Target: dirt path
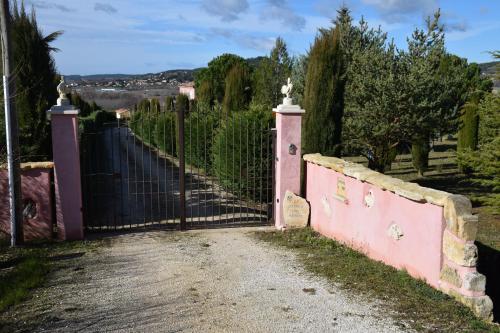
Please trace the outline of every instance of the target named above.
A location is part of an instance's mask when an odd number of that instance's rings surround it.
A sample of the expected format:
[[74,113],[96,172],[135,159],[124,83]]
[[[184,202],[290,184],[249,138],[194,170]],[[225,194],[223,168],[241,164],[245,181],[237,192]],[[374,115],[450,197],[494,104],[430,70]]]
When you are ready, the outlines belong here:
[[381,306],[350,295],[322,279],[311,276],[303,270],[292,254],[257,241],[251,235],[254,229],[241,229],[198,230],[185,233],[158,231],[121,235],[110,238],[109,246],[83,256],[67,260],[64,268],[54,273],[47,286],[37,290],[33,298],[4,314],[2,319],[15,323],[14,331],[61,332],[324,332],[400,332],[405,330],[391,320]]

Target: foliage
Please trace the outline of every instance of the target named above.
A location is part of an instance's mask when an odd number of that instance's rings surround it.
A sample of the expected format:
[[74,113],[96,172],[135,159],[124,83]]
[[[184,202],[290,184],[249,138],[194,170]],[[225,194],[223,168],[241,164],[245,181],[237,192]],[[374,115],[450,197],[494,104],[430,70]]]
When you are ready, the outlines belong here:
[[156,117],[158,113],[151,110],[157,110],[157,105],[158,101],[154,102],[147,99],[144,99],[137,105],[136,110],[132,115],[130,123],[130,126],[133,132],[140,137],[143,141],[149,144],[154,144],[155,136],[154,134],[156,129]]
[[293,82],[292,96],[294,103],[303,107],[303,102],[305,86],[307,69],[308,65],[308,60],[309,60],[308,56],[302,55],[293,58],[292,65],[291,78],[292,84]]
[[15,268],[14,270],[10,271],[4,276],[2,276],[3,283],[0,284],[0,311],[5,310],[8,306],[20,303],[29,293],[29,290],[39,285],[44,281],[49,269],[49,267],[46,258],[41,258],[34,256],[28,256],[21,261]]
[[478,142],[479,117],[478,112],[478,101],[468,101],[464,106],[461,111],[460,122],[461,124],[459,128],[458,135],[457,150],[462,151],[465,149],[476,150]]
[[71,105],[75,106],[78,110],[80,110],[79,116],[82,117],[86,117],[90,115],[91,113],[102,109],[102,108],[97,105],[94,101],[90,104],[84,100],[83,100],[79,94],[75,93],[71,93],[67,95],[70,101]]
[[86,117],[79,117],[79,124],[80,132],[87,133],[95,133],[99,131],[103,128],[105,124],[110,124],[108,123],[116,122],[116,118],[114,113],[101,110],[93,112]]
[[180,94],[176,96],[175,110],[177,112],[183,111],[186,115],[188,114],[190,105],[189,104],[189,100],[188,96],[183,94]]
[[221,117],[220,113],[215,111],[207,114],[196,112],[191,113],[185,122],[185,159],[188,164],[202,169],[207,173],[212,173],[212,159],[211,155],[214,138],[215,133],[220,123]]
[[[421,144],[423,140],[428,140],[437,133],[439,134],[449,132],[456,128],[459,107],[463,104],[466,97],[465,76],[464,78],[466,64],[465,60],[447,54],[444,45],[445,38],[443,27],[440,22],[440,11],[438,10],[433,17],[426,20],[426,30],[416,29],[408,41],[408,52],[400,52],[407,71],[404,83],[407,95],[406,104],[413,131],[412,140],[417,141],[414,146]],[[414,165],[420,173],[423,174],[425,163]],[[424,153],[428,150],[424,149],[419,151]],[[422,157],[423,161],[429,157]]]
[[225,93],[223,103],[223,109],[225,114],[227,115],[234,111],[239,111],[247,109],[251,94],[250,83],[250,78],[248,68],[237,63],[232,67],[227,76],[225,82]]
[[264,105],[269,108],[275,107],[280,104],[282,99],[281,90],[282,85],[286,83],[292,72],[292,60],[289,56],[286,44],[282,38],[278,37],[276,40],[275,45],[270,54],[269,57],[262,59],[254,74],[254,88],[255,92],[254,97],[254,103]]
[[342,120],[344,109],[345,71],[342,51],[340,47],[340,29],[333,28],[327,30],[321,29],[312,46],[309,55],[309,59],[304,96],[304,107],[307,111],[304,118],[303,141],[304,152],[319,153],[326,155],[340,156],[340,151]]
[[156,124],[154,134],[154,143],[156,147],[163,151],[172,156],[177,156],[176,141],[176,121],[177,117],[174,112],[164,112],[156,116],[155,122]]
[[497,214],[500,213],[500,179],[498,176],[500,173],[500,96],[490,93],[479,104],[478,111],[479,119],[478,148],[476,152],[469,148],[465,148],[458,153],[459,162],[463,166],[472,170],[475,182],[492,187],[492,195],[486,198],[487,202],[492,204]]
[[361,20],[358,26],[348,26],[350,19],[343,15],[343,30],[348,32],[350,40],[346,53],[349,60],[347,67],[347,83],[346,87],[343,141],[345,149],[351,153],[364,155],[368,160],[368,167],[384,173],[386,166],[390,166],[395,157],[396,149],[402,139],[408,137],[411,126],[403,100],[405,96],[403,91],[404,71],[399,60],[394,44],[386,44],[386,34],[379,30],[369,29],[367,22]]
[[[11,14],[12,22],[12,66],[15,77],[16,90],[15,95],[15,102],[19,125],[19,132],[20,152],[22,157],[27,157],[31,160],[46,159],[51,157],[51,143],[50,126],[46,116],[46,111],[56,103],[57,95],[56,89],[58,78],[54,62],[51,53],[57,50],[50,45],[61,35],[61,32],[55,32],[44,36],[38,25],[35,12],[27,13],[22,2],[20,8],[16,0]],[[2,107],[0,113],[0,151],[5,145],[5,135],[4,112]]]
[[222,104],[225,92],[225,79],[228,73],[235,64],[238,63],[243,66],[248,68],[248,65],[242,57],[232,54],[222,54],[209,62],[207,68],[204,68],[197,72],[195,80],[195,85],[197,90],[201,88],[201,98],[205,103],[208,102],[211,106],[216,101]]
[[174,98],[172,96],[169,96],[165,97],[164,111],[167,112],[173,112],[174,110]]
[[429,155],[430,149],[429,138],[426,136],[422,137],[414,137],[411,148],[412,160],[414,166],[417,170],[419,176],[423,176],[423,172],[429,167]]
[[[467,100],[460,110],[460,115],[458,125],[458,135],[457,150],[460,152],[466,149],[477,150],[478,140],[479,120],[478,109],[480,101],[484,98],[485,93],[491,91],[493,82],[487,78],[482,77],[479,65],[472,63],[466,67]],[[459,164],[460,169],[464,172],[471,171]]]
[[212,150],[213,156],[213,169],[220,183],[226,190],[260,202],[264,202],[271,197],[271,189],[266,187],[269,176],[268,171],[272,161],[271,134],[270,129],[273,122],[272,114],[266,109],[261,109],[252,109],[246,112],[234,113],[222,123],[215,136]]

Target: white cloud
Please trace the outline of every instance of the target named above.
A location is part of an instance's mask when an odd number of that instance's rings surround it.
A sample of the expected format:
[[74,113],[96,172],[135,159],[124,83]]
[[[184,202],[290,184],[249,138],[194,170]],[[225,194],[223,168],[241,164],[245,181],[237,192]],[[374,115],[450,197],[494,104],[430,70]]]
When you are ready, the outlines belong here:
[[362,0],[362,2],[375,8],[383,19],[390,23],[404,22],[411,18],[416,14],[427,16],[439,8],[437,0]]
[[275,42],[275,38],[255,36],[227,29],[217,28],[212,28],[211,31],[212,35],[222,37],[235,43],[243,47],[260,51],[269,51],[274,46]]
[[291,28],[291,30],[299,31],[303,30],[306,24],[306,20],[304,17],[297,15],[289,5],[286,0],[268,0],[268,5],[264,7],[261,13],[261,20],[276,20],[281,21],[283,26]]
[[208,13],[214,16],[220,17],[222,21],[227,22],[236,21],[239,17],[239,15],[247,10],[249,6],[247,0],[203,0],[202,4],[202,8]]
[[66,13],[71,12],[76,10],[73,8],[68,7],[62,4],[57,4],[51,3],[47,1],[35,0],[29,0],[27,3],[32,5],[33,6],[38,9],[55,9]]
[[114,14],[118,12],[118,11],[116,8],[109,4],[103,3],[95,3],[94,8],[95,11],[100,11],[104,12],[108,14]]

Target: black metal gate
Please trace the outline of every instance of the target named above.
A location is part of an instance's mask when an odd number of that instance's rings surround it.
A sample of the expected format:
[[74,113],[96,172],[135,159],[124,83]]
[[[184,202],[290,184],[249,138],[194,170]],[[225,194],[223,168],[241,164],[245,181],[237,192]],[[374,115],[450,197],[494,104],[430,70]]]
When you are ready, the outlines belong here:
[[[154,113],[102,124],[96,123],[82,130],[80,138],[84,222],[87,230],[115,230],[150,227],[168,227],[185,229],[189,228],[267,224],[272,220],[273,164],[273,133],[271,127],[263,128],[250,121],[244,121],[232,130],[227,119],[213,115],[187,114],[182,113]],[[219,133],[224,126],[226,135],[221,137]],[[217,146],[213,143],[218,137]]]

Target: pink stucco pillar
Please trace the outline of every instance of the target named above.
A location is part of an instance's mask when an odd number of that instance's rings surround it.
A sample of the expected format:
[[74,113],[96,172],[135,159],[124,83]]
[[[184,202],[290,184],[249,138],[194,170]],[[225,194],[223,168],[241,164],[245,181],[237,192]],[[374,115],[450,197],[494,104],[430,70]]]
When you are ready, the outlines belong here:
[[301,141],[301,127],[302,115],[306,112],[298,106],[291,103],[291,99],[285,98],[282,104],[273,110],[276,114],[276,128],[277,132],[276,145],[275,174],[275,180],[276,184],[275,189],[275,227],[282,230],[285,226],[283,212],[283,200],[287,190],[299,195],[300,191]]
[[56,215],[58,234],[59,239],[66,240],[76,240],[83,239],[82,195],[81,190],[80,165],[78,130],[78,116],[79,110],[74,109],[66,100],[58,101],[58,105],[52,107],[48,112],[51,120],[54,169],[56,209]]

